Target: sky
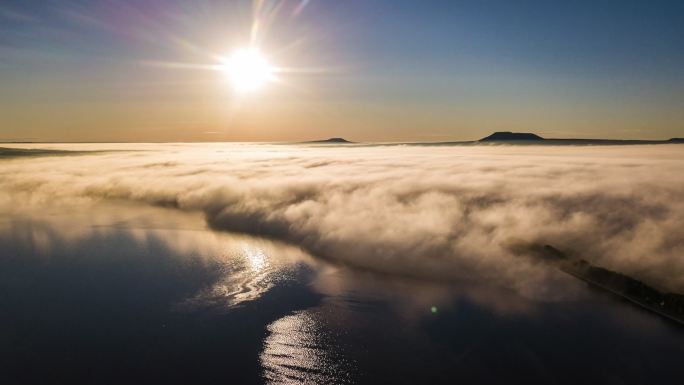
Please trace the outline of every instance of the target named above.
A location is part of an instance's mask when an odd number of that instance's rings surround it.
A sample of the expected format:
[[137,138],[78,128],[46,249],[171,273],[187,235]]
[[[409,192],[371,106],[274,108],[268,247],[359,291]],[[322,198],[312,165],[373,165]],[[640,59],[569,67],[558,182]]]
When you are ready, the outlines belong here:
[[[31,1],[3,0],[0,4],[0,141],[291,141],[340,137],[358,141],[430,141],[478,139],[494,131],[526,131],[549,137],[663,139],[684,135],[684,3],[677,1],[521,1],[295,0],[257,0],[209,1],[151,0]],[[276,80],[249,94],[236,92],[219,66],[223,57],[253,43],[279,71]]]

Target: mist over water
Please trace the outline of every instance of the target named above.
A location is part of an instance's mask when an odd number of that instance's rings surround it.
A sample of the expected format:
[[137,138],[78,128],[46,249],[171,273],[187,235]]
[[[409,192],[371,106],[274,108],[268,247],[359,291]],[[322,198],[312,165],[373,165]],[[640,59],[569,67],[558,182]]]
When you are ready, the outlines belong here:
[[565,296],[556,274],[526,257],[529,245],[548,244],[601,266],[634,276],[666,290],[684,291],[684,178],[684,152],[681,145],[593,147],[503,146],[452,147],[376,146],[327,147],[323,146],[240,144],[94,145],[49,145],[61,150],[112,150],[93,154],[4,160],[0,168],[0,210],[12,213],[47,210],[53,205],[72,206],[76,212],[98,201],[134,202],[201,213],[210,228],[281,239],[328,260],[383,273],[404,275],[433,280],[469,279],[494,281],[528,296],[550,300]]
[[682,375],[678,359],[684,354],[681,331],[650,314],[587,288],[582,282],[533,258],[530,246],[546,243],[596,263],[674,290],[682,288],[682,205],[684,156],[679,145],[624,147],[415,147],[411,146],[345,147],[245,144],[85,144],[44,146],[77,153],[43,151],[0,160],[0,306],[6,310],[1,318],[0,380],[93,382],[94,378],[108,378],[105,382],[232,383],[417,383],[477,383],[584,382],[590,379],[669,383]]

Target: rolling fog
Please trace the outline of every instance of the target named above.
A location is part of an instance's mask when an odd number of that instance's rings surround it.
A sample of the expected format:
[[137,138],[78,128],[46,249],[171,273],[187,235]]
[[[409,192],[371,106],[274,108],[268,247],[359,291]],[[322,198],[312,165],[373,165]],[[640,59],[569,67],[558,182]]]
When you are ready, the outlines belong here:
[[47,153],[0,159],[0,209],[7,218],[46,214],[54,208],[73,210],[75,222],[82,215],[98,215],[96,205],[104,201],[110,204],[163,206],[200,214],[209,228],[279,239],[300,247],[316,257],[364,269],[431,280],[487,280],[515,290],[527,297],[562,297],[562,290],[550,290],[568,282],[531,256],[530,246],[548,244],[598,265],[640,278],[661,289],[684,292],[684,147],[680,145],[636,146],[339,146],[238,144],[117,144],[15,145],[22,148],[36,147],[76,151],[55,154]]

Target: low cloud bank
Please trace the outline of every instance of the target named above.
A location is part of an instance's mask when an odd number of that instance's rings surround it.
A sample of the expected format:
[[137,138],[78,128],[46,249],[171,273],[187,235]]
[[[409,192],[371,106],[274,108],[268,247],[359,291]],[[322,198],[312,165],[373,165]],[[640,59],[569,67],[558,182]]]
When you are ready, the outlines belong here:
[[275,237],[297,244],[317,256],[381,272],[412,275],[423,278],[492,280],[530,295],[552,295],[556,286],[565,284],[561,275],[526,256],[526,245],[548,244],[601,266],[635,276],[664,289],[684,292],[684,147],[680,145],[617,147],[559,147],[515,146],[449,147],[329,147],[232,144],[182,144],[174,145],[122,145],[121,149],[81,145],[75,150],[94,149],[138,150],[69,157],[3,160],[0,164],[0,209],[9,216],[27,210],[46,210],[55,205],[86,209],[88,201],[123,200],[203,212],[211,228]]

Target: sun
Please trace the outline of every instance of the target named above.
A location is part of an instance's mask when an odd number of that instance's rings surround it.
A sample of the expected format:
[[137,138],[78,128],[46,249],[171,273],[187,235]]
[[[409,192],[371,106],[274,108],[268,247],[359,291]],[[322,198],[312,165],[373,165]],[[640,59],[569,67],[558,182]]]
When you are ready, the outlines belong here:
[[235,89],[240,92],[252,92],[261,88],[266,84],[274,80],[276,70],[261,53],[257,48],[243,48],[237,50],[230,56],[221,60],[221,69],[229,78]]

